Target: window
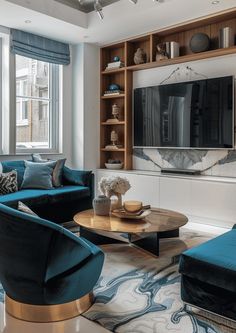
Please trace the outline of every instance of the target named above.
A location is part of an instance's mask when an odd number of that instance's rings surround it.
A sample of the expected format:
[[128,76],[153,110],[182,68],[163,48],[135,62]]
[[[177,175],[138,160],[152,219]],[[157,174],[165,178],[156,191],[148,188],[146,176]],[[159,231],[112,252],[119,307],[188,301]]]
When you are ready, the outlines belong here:
[[59,72],[59,65],[51,64],[17,55],[16,56],[16,129],[16,148],[17,152],[20,152],[28,150],[48,151],[49,149],[55,152],[58,148],[59,124],[59,81],[60,77]]

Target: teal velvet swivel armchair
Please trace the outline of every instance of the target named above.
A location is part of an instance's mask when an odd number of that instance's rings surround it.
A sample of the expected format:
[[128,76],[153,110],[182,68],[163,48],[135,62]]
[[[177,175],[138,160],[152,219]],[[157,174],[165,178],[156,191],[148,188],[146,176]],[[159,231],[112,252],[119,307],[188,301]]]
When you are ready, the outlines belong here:
[[6,293],[6,311],[13,316],[24,320],[40,322],[46,322],[66,319],[75,316],[87,310],[91,304],[92,298],[91,292],[101,273],[104,259],[104,254],[100,249],[86,240],[76,236],[62,227],[56,224],[38,217],[23,213],[4,205],[0,204],[0,280]]

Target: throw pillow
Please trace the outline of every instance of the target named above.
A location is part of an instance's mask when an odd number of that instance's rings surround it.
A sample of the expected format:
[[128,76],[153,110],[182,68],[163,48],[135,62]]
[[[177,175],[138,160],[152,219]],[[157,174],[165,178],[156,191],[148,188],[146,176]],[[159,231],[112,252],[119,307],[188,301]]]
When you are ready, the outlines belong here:
[[21,188],[27,188],[48,189],[52,189],[53,187],[52,180],[52,176],[53,170],[57,162],[37,163],[33,162],[25,161],[25,171],[23,180]]
[[[52,174],[52,182],[54,187],[61,187],[63,184],[63,170],[66,160],[67,159],[60,159],[56,161],[55,160],[56,164]],[[41,159],[43,158],[40,156],[42,155],[34,153],[36,154],[32,154],[32,158],[33,162],[42,163],[46,163],[50,161],[50,160]]]
[[35,216],[39,216],[31,210],[28,206],[23,203],[24,202],[19,201],[18,204],[18,210],[27,214]]
[[49,160],[47,159],[43,159],[39,153],[33,153],[32,156],[32,160],[33,162],[42,163],[49,162]]
[[84,186],[88,186],[89,184],[89,179],[92,172],[92,171],[73,170],[67,167],[64,167],[63,172],[63,177],[66,184],[70,184]]
[[17,174],[18,173],[14,170],[8,173],[1,173],[0,176],[0,195],[8,194],[13,193],[18,191]]

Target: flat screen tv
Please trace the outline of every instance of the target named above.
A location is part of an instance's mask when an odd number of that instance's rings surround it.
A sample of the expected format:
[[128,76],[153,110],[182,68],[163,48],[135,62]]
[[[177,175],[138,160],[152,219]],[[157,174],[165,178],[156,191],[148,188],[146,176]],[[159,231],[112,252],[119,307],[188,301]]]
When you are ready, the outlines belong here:
[[234,148],[234,76],[208,79],[171,84],[140,88],[134,89],[134,147],[177,148],[230,149]]

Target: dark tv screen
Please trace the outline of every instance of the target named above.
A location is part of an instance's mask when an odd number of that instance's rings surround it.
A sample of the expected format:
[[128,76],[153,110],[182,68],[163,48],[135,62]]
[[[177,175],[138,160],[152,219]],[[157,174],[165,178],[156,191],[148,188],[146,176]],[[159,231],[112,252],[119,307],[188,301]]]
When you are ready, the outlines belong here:
[[183,148],[204,148],[208,149],[221,148],[229,149],[234,147],[234,76],[228,76],[219,78],[209,79],[172,84],[141,88],[134,89],[134,147]]

